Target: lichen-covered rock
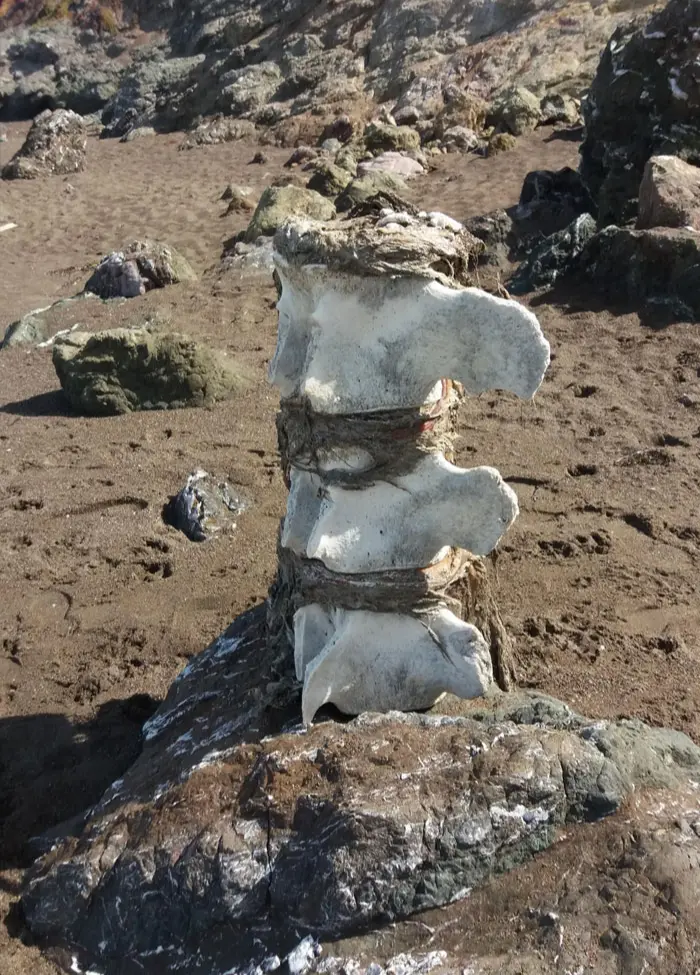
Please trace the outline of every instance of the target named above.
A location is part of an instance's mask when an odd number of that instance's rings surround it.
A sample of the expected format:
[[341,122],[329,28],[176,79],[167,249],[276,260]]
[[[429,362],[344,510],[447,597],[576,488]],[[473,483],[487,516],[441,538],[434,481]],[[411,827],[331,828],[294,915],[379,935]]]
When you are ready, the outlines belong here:
[[426,171],[422,164],[416,159],[395,151],[386,151],[369,160],[363,160],[358,165],[358,176],[362,177],[375,172],[385,172],[394,174],[404,179],[409,179],[422,174]]
[[636,216],[640,185],[647,160],[653,155],[674,155],[693,164],[700,164],[700,88],[697,83],[698,27],[700,20],[700,0],[671,0],[665,8],[651,17],[648,22],[619,27],[610,39],[583,107],[586,135],[581,150],[581,173],[599,203],[599,220],[602,225],[632,221]]
[[476,132],[482,131],[486,123],[489,107],[487,102],[474,93],[462,91],[453,86],[448,86],[442,93],[445,104],[436,115],[434,122],[434,134],[436,138],[444,139],[448,131],[457,126]]
[[552,234],[537,244],[526,260],[518,269],[507,285],[510,292],[517,295],[524,294],[541,287],[551,285],[564,274],[576,267],[576,263],[586,245],[596,233],[596,223],[593,217],[586,213],[578,217],[567,227]]
[[260,236],[271,236],[289,219],[295,217],[305,217],[309,219],[325,221],[332,220],[336,212],[334,204],[314,190],[292,185],[268,187],[262,195],[245,234],[246,241],[253,242]]
[[85,290],[96,294],[103,299],[122,297],[135,297],[155,288],[160,288],[173,284],[196,281],[196,275],[186,259],[173,248],[156,241],[133,241],[124,251],[115,252],[103,258],[85,285]]
[[374,121],[366,126],[364,132],[364,143],[370,151],[382,152],[387,151],[403,151],[419,149],[421,142],[419,134],[413,129],[407,126],[400,126]]
[[496,132],[489,138],[486,149],[488,156],[493,156],[514,149],[517,145],[517,138],[509,132]]
[[614,305],[621,305],[661,314],[668,320],[700,321],[700,236],[692,230],[659,228],[642,230],[609,226],[595,235],[584,249],[579,260],[581,273],[594,289]]
[[462,151],[464,152],[477,150],[485,146],[485,141],[481,139],[473,129],[458,125],[450,128],[445,131],[442,137],[442,144],[450,151]]
[[490,109],[487,120],[489,124],[496,126],[499,131],[508,132],[515,136],[519,136],[536,128],[542,122],[542,112],[540,106],[540,99],[525,87],[519,86],[503,90],[494,101]]
[[654,156],[647,161],[639,192],[639,206],[637,226],[640,230],[656,227],[690,227],[695,230],[700,230],[700,168],[689,164],[674,156]]
[[322,161],[315,166],[313,174],[307,184],[307,188],[315,191],[328,198],[335,199],[347,186],[351,181],[353,177],[346,169],[332,163]]
[[71,110],[59,109],[53,112],[47,109],[36,117],[31,127],[24,144],[15,155],[2,169],[2,178],[7,179],[28,179],[56,175],[64,175],[82,171],[85,167],[87,142],[87,131],[82,118]]
[[210,119],[204,120],[186,136],[179,149],[185,150],[205,145],[219,144],[237,141],[254,135],[256,131],[254,123],[248,120],[226,117],[220,115]]
[[64,393],[76,411],[93,415],[111,415],[140,410],[164,409],[207,405],[231,395],[242,387],[241,374],[222,356],[184,335],[152,332],[146,329],[117,328],[94,333],[76,332],[54,343],[53,362]]
[[349,147],[345,146],[338,151],[334,158],[335,165],[345,170],[354,178],[357,174],[358,161],[354,152]]
[[289,719],[299,711],[286,661],[268,638],[262,606],[244,615],[181,673],[158,712],[145,724],[143,754],[89,812],[80,837],[54,838],[53,847],[29,872],[21,903],[33,936],[70,949],[79,968],[111,971],[126,957],[147,975],[179,969],[197,972],[243,970],[274,955],[285,957],[307,933],[317,938],[347,935],[456,901],[500,872],[512,870],[553,844],[563,827],[608,816],[639,788],[692,789],[700,779],[700,750],[684,735],[631,722],[588,721],[558,701],[527,694],[508,695],[464,718],[435,715],[365,715],[346,725],[327,720],[305,733]]
[[561,123],[566,125],[573,126],[581,123],[580,105],[579,101],[570,95],[559,93],[549,93],[542,98],[540,103],[541,115],[541,124],[552,124]]
[[386,193],[401,196],[407,193],[407,186],[403,179],[392,173],[381,171],[375,171],[363,176],[359,176],[351,181],[335,202],[338,212],[345,212],[360,204],[364,203],[377,194]]

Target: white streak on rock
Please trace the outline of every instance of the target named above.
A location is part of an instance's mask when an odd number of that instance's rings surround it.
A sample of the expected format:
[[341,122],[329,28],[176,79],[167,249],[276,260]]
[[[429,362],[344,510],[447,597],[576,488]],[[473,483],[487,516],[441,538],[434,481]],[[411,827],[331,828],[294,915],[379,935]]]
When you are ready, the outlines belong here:
[[302,703],[303,721],[308,724],[323,704],[332,703],[345,713],[357,714],[367,711],[410,710],[430,707],[447,691],[466,699],[482,695],[492,682],[492,666],[489,650],[480,631],[443,607],[424,620],[401,614],[339,609],[326,610],[318,604],[303,606],[295,615],[295,663],[298,677],[304,684]]
[[329,272],[315,265],[292,269],[278,256],[276,261],[283,288],[279,304],[278,346],[270,367],[270,378],[283,397],[306,396],[312,408],[321,413],[350,413],[421,406],[440,379],[447,378],[461,381],[469,393],[476,394],[492,389],[504,389],[526,398],[532,397],[540,385],[549,362],[549,346],[534,315],[515,301],[503,299],[473,288],[455,290],[435,281],[417,278],[357,277]]
[[485,555],[493,550],[518,513],[517,497],[495,468],[482,467],[465,470],[452,465],[440,453],[424,456],[409,474],[387,481],[379,481],[359,491],[325,484],[316,474],[293,469],[288,505],[281,538],[282,545],[307,558],[320,560],[332,571],[351,573],[425,567],[443,557],[450,546],[463,548],[477,555]]

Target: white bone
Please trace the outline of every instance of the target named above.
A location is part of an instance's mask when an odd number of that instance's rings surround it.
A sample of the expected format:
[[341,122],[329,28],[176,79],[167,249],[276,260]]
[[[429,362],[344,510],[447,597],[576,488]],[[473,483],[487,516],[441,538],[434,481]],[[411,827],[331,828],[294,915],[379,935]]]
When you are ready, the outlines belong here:
[[488,467],[465,469],[454,466],[439,453],[424,456],[409,474],[387,481],[378,481],[358,491],[324,483],[318,475],[294,469],[281,541],[283,546],[306,558],[319,559],[332,571],[351,573],[425,567],[443,557],[451,544],[484,556],[492,551],[518,513],[517,497],[495,469]]
[[284,397],[307,397],[312,408],[321,413],[348,413],[421,406],[441,378],[459,380],[472,395],[491,389],[504,389],[523,397],[532,397],[540,385],[549,362],[549,346],[534,315],[515,301],[503,299],[473,288],[455,290],[436,281],[414,277],[359,277],[330,272],[320,266],[291,267],[277,254],[276,263],[282,284],[277,350],[270,366],[270,379]]
[[436,610],[426,621],[406,615],[334,608],[327,611],[317,604],[301,607],[295,615],[295,662],[298,678],[303,681],[302,711],[304,724],[309,724],[320,707],[330,702],[347,714],[358,714],[365,711],[410,710],[431,707],[446,691],[467,699],[483,695],[492,682],[492,665],[488,648],[479,630],[459,619],[447,609]]

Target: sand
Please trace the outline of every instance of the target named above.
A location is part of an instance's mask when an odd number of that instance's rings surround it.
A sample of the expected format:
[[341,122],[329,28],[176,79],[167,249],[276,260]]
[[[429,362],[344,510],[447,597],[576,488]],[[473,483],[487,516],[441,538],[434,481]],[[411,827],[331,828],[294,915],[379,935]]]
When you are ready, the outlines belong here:
[[[29,310],[79,292],[98,258],[138,237],[153,236],[177,246],[202,277],[196,285],[176,286],[120,304],[79,303],[61,312],[65,327],[78,321],[92,329],[156,317],[239,360],[253,377],[247,392],[210,410],[186,410],[93,419],[73,415],[62,400],[49,350],[23,347],[0,351],[0,848],[0,972],[38,975],[56,970],[23,942],[21,919],[13,906],[31,837],[94,803],[139,750],[139,729],[180,669],[240,612],[264,599],[274,569],[276,536],[286,497],[274,439],[276,396],[264,377],[276,338],[275,290],[270,280],[219,272],[222,242],[244,226],[246,215],[223,216],[222,191],[230,181],[259,191],[281,172],[289,151],[266,148],[266,165],[249,164],[257,146],[242,143],[178,152],[181,135],[151,137],[125,144],[90,139],[85,173],[33,182],[0,183],[0,217],[19,226],[0,235],[0,329]],[[700,332],[695,324],[646,329],[635,314],[602,310],[590,295],[559,290],[531,302],[553,347],[553,363],[533,404],[495,393],[468,400],[461,417],[457,462],[497,466],[519,496],[521,516],[504,540],[494,569],[498,599],[516,643],[520,685],[548,691],[593,717],[633,716],[682,729],[700,741],[700,688],[694,678],[699,649],[700,611],[696,583],[700,549],[697,485],[700,475]],[[410,185],[413,200],[462,218],[516,202],[526,171],[576,164],[578,146],[545,129],[520,140],[516,150],[488,160],[452,155],[439,158],[436,171]],[[233,531],[204,544],[193,543],[161,521],[161,507],[197,466],[226,477],[251,503]],[[10,125],[0,164],[20,146],[27,125]]]

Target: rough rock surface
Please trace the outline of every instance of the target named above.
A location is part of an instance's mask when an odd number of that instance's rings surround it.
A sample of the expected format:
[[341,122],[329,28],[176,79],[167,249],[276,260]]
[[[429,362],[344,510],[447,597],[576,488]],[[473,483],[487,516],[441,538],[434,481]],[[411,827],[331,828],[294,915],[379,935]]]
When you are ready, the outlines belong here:
[[534,129],[542,120],[542,114],[540,106],[540,99],[525,87],[520,86],[506,89],[500,93],[494,102],[487,118],[488,123],[497,127],[499,131],[509,132],[513,135],[518,136]]
[[642,788],[683,789],[700,779],[700,750],[683,734],[648,727],[637,721],[589,722],[552,698],[511,694],[466,716],[366,715],[344,726],[328,720],[305,732],[295,724],[298,702],[285,662],[266,639],[263,607],[245,614],[183,671],[159,710],[144,728],[144,752],[86,815],[81,834],[60,839],[32,869],[23,896],[23,908],[34,936],[70,947],[81,967],[118,972],[217,971],[287,954],[307,931],[317,937],[335,937],[455,901],[500,872],[511,870],[552,844],[564,824],[597,820],[616,811],[631,792]]
[[671,320],[700,321],[700,237],[692,230],[659,228],[647,230],[637,230],[610,226],[596,234],[584,248],[578,263],[583,275],[603,297],[612,304],[659,312]]
[[596,221],[588,214],[583,214],[575,219],[569,226],[547,237],[536,246],[508,283],[507,287],[511,293],[518,295],[527,293],[541,287],[552,284],[561,276],[574,268],[587,243],[592,239],[596,232]]
[[598,200],[600,224],[623,223],[635,219],[640,185],[647,160],[654,155],[674,155],[691,163],[700,163],[700,89],[697,84],[698,28],[700,21],[700,0],[673,0],[646,23],[617,28],[607,47],[590,90],[583,104],[586,135],[581,151],[581,174]]
[[[6,349],[18,345],[34,345],[46,342],[51,339],[56,330],[55,325],[52,329],[52,313],[62,308],[82,302],[86,298],[93,298],[92,293],[84,292],[73,298],[62,299],[48,306],[32,310],[8,326],[0,347]],[[80,327],[73,324],[73,328]]]
[[183,141],[180,149],[190,149],[198,146],[225,143],[239,140],[248,137],[254,136],[256,131],[254,124],[248,120],[228,118],[217,116],[200,123]]
[[637,223],[639,229],[658,227],[690,227],[695,230],[700,230],[700,168],[689,164],[674,156],[656,156],[649,159],[645,167],[639,193],[639,209]]
[[94,415],[109,415],[141,410],[176,408],[206,405],[229,396],[241,387],[241,377],[232,364],[208,348],[183,335],[152,332],[146,329],[117,328],[95,333],[75,332],[54,343],[53,362],[64,393],[76,411]]
[[529,249],[533,242],[539,243],[542,239],[569,227],[575,219],[584,214],[596,215],[596,205],[579,174],[573,169],[567,167],[559,171],[537,170],[527,174],[523,183],[518,204],[509,211],[519,239],[520,249]]
[[195,280],[195,273],[185,258],[173,248],[158,241],[135,241],[124,250],[107,255],[96,268],[85,286],[85,290],[105,299],[120,297],[135,297],[155,288]]
[[358,165],[358,175],[362,176],[376,172],[388,172],[399,176],[406,180],[425,172],[423,165],[417,160],[399,152],[391,151],[385,151],[370,160],[361,161]]
[[296,217],[327,221],[333,219],[336,213],[334,204],[315,190],[291,185],[276,187],[268,187],[262,195],[245,234],[246,241],[251,242],[262,236],[272,236],[289,218]]
[[420,148],[421,141],[417,131],[407,126],[399,126],[378,122],[372,122],[365,128],[364,135],[365,144],[369,150],[378,152],[416,150]]
[[84,169],[86,160],[87,132],[82,118],[71,110],[59,109],[53,112],[47,109],[36,117],[27,136],[25,143],[15,155],[2,169],[2,178],[7,179],[30,179],[47,176],[72,174]]
[[31,118],[44,109],[66,108],[83,115],[98,111],[116,94],[124,67],[127,45],[120,40],[88,30],[72,27],[64,22],[49,26],[13,29],[0,32],[0,119]]
[[352,180],[352,176],[348,170],[332,163],[322,161],[315,166],[314,171],[307,184],[307,188],[333,200],[343,191]]
[[358,205],[363,204],[376,195],[385,193],[400,197],[407,193],[407,187],[403,179],[395,174],[379,170],[357,177],[350,182],[336,201],[337,212],[346,212]]

